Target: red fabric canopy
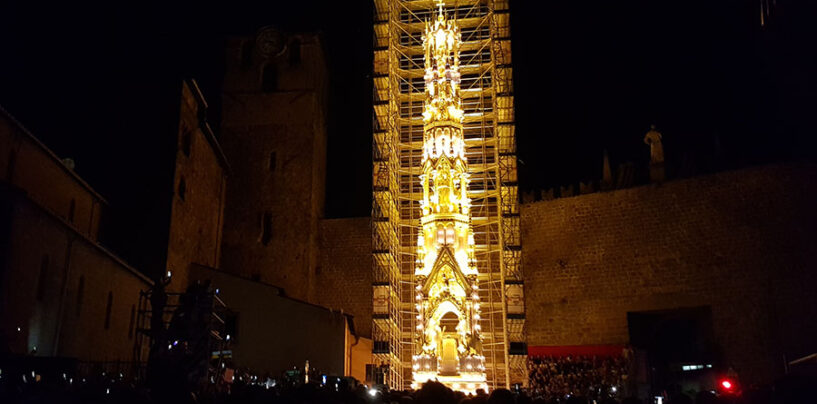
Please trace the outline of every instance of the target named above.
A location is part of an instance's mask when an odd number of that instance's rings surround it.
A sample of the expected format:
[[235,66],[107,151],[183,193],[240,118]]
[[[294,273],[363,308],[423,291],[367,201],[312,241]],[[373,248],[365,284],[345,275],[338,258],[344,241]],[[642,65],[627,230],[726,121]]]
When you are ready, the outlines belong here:
[[528,346],[528,355],[533,357],[540,356],[548,356],[561,357],[570,355],[573,356],[620,356],[625,346],[623,345],[578,345],[574,346]]

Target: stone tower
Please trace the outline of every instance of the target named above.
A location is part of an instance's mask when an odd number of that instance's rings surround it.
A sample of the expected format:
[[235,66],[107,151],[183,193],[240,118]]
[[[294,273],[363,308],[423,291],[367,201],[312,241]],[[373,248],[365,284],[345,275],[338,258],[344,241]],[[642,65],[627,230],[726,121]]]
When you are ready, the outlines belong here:
[[325,187],[327,71],[319,35],[313,34],[287,35],[273,28],[263,28],[254,37],[234,38],[227,41],[225,80],[223,84],[222,144],[233,173],[228,182],[224,223],[221,267],[228,272],[284,288],[286,295],[313,302],[314,275],[317,263],[318,223],[323,216]]

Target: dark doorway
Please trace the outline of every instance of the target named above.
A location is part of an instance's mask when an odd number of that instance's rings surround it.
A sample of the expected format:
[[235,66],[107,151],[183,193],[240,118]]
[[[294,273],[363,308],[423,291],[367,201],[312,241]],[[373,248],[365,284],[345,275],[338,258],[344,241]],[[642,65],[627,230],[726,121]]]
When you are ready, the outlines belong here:
[[633,348],[646,354],[646,379],[653,392],[668,391],[683,392],[702,389],[713,370],[717,360],[712,323],[711,307],[707,306],[702,307],[682,308],[666,310],[628,313],[628,323],[630,339]]

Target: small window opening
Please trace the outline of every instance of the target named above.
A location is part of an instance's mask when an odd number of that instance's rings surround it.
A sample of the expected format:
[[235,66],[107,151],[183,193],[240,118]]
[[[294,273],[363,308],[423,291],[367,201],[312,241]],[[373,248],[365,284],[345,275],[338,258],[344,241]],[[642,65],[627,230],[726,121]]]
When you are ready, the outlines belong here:
[[105,320],[104,325],[104,329],[107,330],[110,328],[110,324],[112,308],[113,299],[113,295],[112,291],[109,291],[106,308]]
[[262,226],[261,243],[266,246],[270,243],[272,236],[272,217],[271,212],[268,211],[263,213],[262,220]]
[[41,260],[41,264],[36,294],[36,299],[41,302],[44,298],[46,287],[47,280],[49,269],[49,256],[44,254]]
[[12,151],[9,157],[6,176],[8,181],[11,182],[16,164],[16,161],[17,155],[16,151]]
[[179,182],[178,189],[178,194],[181,200],[185,200],[186,194],[186,183],[184,177],[182,176]]
[[269,163],[269,171],[273,173],[276,169],[277,163],[277,156],[275,151],[271,151],[273,152],[270,152]]
[[134,328],[135,322],[135,307],[133,304],[131,307],[130,314],[130,318],[128,334],[128,338],[132,340]]
[[447,245],[453,245],[455,241],[455,232],[453,228],[454,227],[449,227],[446,229],[446,233],[445,240]]
[[75,213],[76,203],[75,199],[72,199],[69,205],[68,216],[67,218],[70,223],[74,223],[74,217]]
[[273,63],[269,63],[264,66],[262,77],[262,91],[267,92],[275,92],[278,88],[278,71],[277,66]]

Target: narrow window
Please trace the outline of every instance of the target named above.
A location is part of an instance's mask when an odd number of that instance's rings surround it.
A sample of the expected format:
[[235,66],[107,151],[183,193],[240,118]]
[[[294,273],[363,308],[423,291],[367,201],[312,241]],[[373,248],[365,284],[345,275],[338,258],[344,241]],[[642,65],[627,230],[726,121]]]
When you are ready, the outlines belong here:
[[76,203],[74,198],[70,202],[69,206],[68,215],[68,220],[70,223],[74,223],[74,218]]
[[301,43],[300,39],[295,39],[290,42],[289,48],[289,65],[292,66],[299,64],[301,61]]
[[185,156],[189,157],[191,153],[192,142],[192,138],[191,131],[185,128],[182,134],[181,143],[182,150]]
[[131,306],[129,327],[128,336],[129,339],[132,339],[133,335],[134,328],[135,322],[135,306],[133,305]]
[[181,200],[185,200],[186,192],[186,183],[184,177],[185,176],[182,176],[179,182],[178,189],[178,194]]
[[442,228],[438,228],[437,233],[437,242],[438,244],[443,245],[445,242],[445,230]]
[[261,241],[264,246],[268,245],[270,243],[272,236],[272,216],[270,211],[265,211],[262,217],[262,228]]
[[46,287],[47,280],[49,269],[49,256],[44,254],[41,260],[41,264],[39,276],[36,293],[36,299],[41,302],[44,298]]
[[455,232],[453,228],[449,226],[446,230],[446,235],[445,237],[447,246],[448,245],[453,245],[455,240]]
[[249,40],[244,42],[242,46],[241,55],[241,68],[245,69],[249,68],[252,64],[253,60],[253,56],[255,41],[253,40]]
[[6,177],[9,182],[11,182],[13,176],[14,170],[16,163],[16,159],[17,155],[16,151],[12,151],[9,157],[8,162]]
[[84,298],[84,294],[85,280],[84,275],[80,275],[79,282],[77,290],[76,305],[76,316],[80,316],[83,302]]
[[273,152],[270,152],[269,163],[269,171],[273,173],[276,169],[277,161],[277,156],[275,151],[271,151]]
[[112,291],[109,291],[107,302],[105,318],[104,327],[105,330],[108,330],[110,327],[111,314],[112,310],[113,296]]
[[273,63],[267,63],[264,67],[263,71],[262,80],[262,91],[267,92],[275,92],[278,88],[278,73],[277,66]]

